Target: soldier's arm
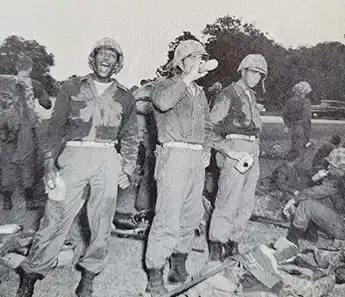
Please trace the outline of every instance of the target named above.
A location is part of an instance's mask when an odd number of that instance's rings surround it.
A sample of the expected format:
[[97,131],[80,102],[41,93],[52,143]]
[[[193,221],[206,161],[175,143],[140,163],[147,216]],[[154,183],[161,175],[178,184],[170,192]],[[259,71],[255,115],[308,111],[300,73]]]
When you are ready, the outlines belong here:
[[70,103],[70,96],[68,82],[61,87],[61,89],[57,96],[53,111],[51,117],[49,121],[48,126],[46,133],[46,142],[45,151],[46,157],[51,156],[56,159],[60,151],[63,142],[63,138],[65,135],[65,127],[68,119]]
[[325,180],[322,185],[316,186],[309,188],[305,189],[298,194],[294,199],[297,202],[307,199],[321,199],[333,196],[338,194],[338,185],[337,187],[338,181],[336,180]]
[[186,94],[187,90],[187,84],[182,80],[178,80],[166,79],[161,81],[156,84],[152,93],[152,101],[156,108],[157,108],[161,111],[167,111],[173,108],[179,101],[183,99]]
[[290,107],[291,109],[290,105],[291,99],[289,99],[285,105],[282,113],[282,116],[284,123],[287,127],[291,127],[290,116],[289,118]]
[[311,137],[311,105],[309,100],[308,99],[306,103],[304,106],[303,115],[304,123],[303,123],[306,135],[306,136],[309,140]]
[[226,155],[230,153],[229,149],[225,142],[225,139],[217,132],[216,125],[219,123],[228,115],[231,104],[230,92],[229,88],[225,88],[221,93],[219,93],[215,100],[215,102],[209,116],[210,122],[208,125],[208,129],[212,131],[208,133],[212,134],[212,147],[216,150]]
[[128,93],[126,100],[127,105],[124,112],[121,124],[121,127],[119,131],[118,138],[121,144],[121,153],[123,160],[123,170],[128,176],[132,176],[134,170],[136,166],[138,154],[139,142],[137,116],[135,101],[132,95]]
[[38,100],[40,105],[46,109],[50,109],[52,105],[52,103],[47,92],[45,90],[43,86],[40,82],[36,80],[32,80],[34,95]]

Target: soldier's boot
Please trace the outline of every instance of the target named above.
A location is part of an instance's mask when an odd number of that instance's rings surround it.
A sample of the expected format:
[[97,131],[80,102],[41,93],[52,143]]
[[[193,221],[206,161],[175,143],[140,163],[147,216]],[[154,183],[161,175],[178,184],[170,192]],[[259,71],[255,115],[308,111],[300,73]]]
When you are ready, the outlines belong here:
[[209,241],[208,245],[209,247],[209,260],[212,261],[222,261],[224,260],[223,255],[223,246],[221,242],[217,241]]
[[24,192],[25,192],[26,210],[37,210],[39,207],[35,200],[34,194],[34,190],[31,188],[25,188]]
[[212,261],[223,261],[227,258],[237,254],[239,253],[238,247],[238,243],[234,241],[229,240],[225,243],[217,242],[213,241],[209,241],[209,260]]
[[14,194],[10,191],[4,191],[2,192],[3,202],[3,210],[11,210],[13,207],[12,198],[12,194]]
[[43,279],[43,276],[39,274],[33,273],[26,273],[20,266],[17,271],[19,274],[20,278],[20,282],[19,289],[18,289],[16,297],[32,297],[34,293],[34,287],[37,280],[39,280]]
[[152,297],[159,297],[167,293],[168,293],[168,291],[164,284],[163,275],[164,266],[160,268],[151,268],[147,270],[148,274],[148,284],[146,288],[146,292],[150,293]]
[[97,274],[89,271],[85,269],[83,269],[82,272],[82,277],[75,292],[78,297],[92,297],[93,291],[93,281]]
[[181,283],[185,282],[189,274],[186,269],[186,262],[188,255],[187,253],[173,253],[170,258],[170,270],[168,276],[168,282],[173,284],[177,283]]

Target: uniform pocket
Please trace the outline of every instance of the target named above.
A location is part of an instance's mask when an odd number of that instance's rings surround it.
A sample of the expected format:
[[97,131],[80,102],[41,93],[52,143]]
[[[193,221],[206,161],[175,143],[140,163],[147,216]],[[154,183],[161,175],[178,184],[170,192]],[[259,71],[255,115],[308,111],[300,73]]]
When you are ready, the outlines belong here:
[[62,152],[58,157],[57,160],[57,164],[60,169],[66,168],[66,167],[70,166],[76,162],[76,155],[79,151],[79,148],[77,148],[65,147],[65,148]]

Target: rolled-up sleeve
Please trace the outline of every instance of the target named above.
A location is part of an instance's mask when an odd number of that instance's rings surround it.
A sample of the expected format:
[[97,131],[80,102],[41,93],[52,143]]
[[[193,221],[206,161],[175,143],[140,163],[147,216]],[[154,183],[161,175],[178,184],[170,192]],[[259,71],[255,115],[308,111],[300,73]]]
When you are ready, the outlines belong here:
[[167,111],[173,108],[179,101],[183,99],[186,94],[187,90],[187,86],[182,80],[178,79],[166,79],[161,81],[156,84],[152,94],[152,101],[155,107],[161,111]]

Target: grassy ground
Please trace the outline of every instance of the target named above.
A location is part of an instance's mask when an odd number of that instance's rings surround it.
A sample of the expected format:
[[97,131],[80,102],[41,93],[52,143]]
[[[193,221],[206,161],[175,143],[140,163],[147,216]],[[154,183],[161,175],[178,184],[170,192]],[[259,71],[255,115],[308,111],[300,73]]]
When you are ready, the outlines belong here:
[[[102,274],[98,276],[95,282],[95,296],[100,297],[127,297],[134,296],[143,291],[146,285],[146,276],[142,268],[143,248],[143,243],[139,241],[112,237],[108,264]],[[37,283],[34,297],[69,297],[74,296],[74,291],[80,279],[80,274],[72,266],[54,269],[44,280]],[[247,230],[240,248],[244,252],[260,243],[268,244],[286,233],[286,230],[276,227],[249,222]],[[0,211],[0,224],[7,223],[22,223],[28,228],[33,225],[39,214],[35,212],[26,212],[22,195],[18,192],[14,200],[15,204],[14,210],[10,212]],[[285,152],[289,146],[284,133],[282,124],[264,124],[261,146],[262,150],[271,151],[274,144],[279,144]],[[0,266],[0,297],[14,297],[19,281],[17,275],[11,270]],[[337,133],[345,137],[344,125],[313,124],[313,137],[318,143]],[[81,214],[71,229],[70,236],[77,244],[74,263],[82,253],[85,247],[81,234],[83,224],[79,224],[85,214]],[[192,252],[188,260],[187,266],[192,273],[199,271],[207,257],[207,253]],[[269,175],[271,171],[277,164],[277,159],[261,159],[260,163],[261,169],[261,176]],[[345,296],[345,290],[340,286],[333,291],[331,296]],[[195,244],[199,247],[206,249],[206,242],[202,238]]]

